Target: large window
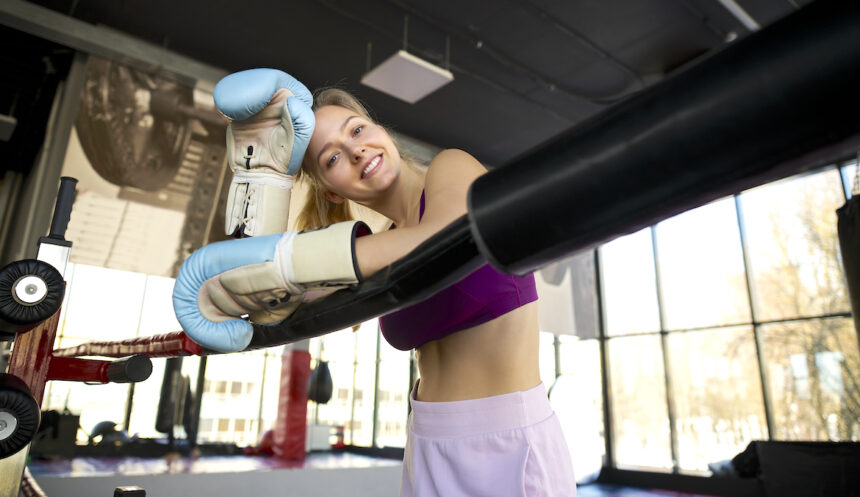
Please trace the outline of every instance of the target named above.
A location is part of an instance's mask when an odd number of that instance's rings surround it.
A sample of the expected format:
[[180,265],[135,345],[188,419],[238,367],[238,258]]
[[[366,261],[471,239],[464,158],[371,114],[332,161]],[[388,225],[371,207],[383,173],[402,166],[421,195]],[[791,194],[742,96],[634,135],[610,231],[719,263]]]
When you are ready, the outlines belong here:
[[656,235],[660,285],[665,330],[686,329],[750,322],[750,310],[746,293],[742,252],[735,208],[732,199],[725,199],[679,215],[657,225]]
[[610,390],[613,412],[614,449],[618,466],[630,468],[672,468],[672,459],[666,398],[666,387],[661,350],[660,337],[656,335],[616,337],[608,341],[609,354]]
[[612,241],[600,247],[600,275],[602,282],[605,331],[610,336],[626,334],[658,331],[660,327],[654,259],[652,244],[651,231],[647,229]]
[[[856,167],[852,162],[841,169],[831,168],[766,185],[668,219],[653,228],[611,242],[600,248],[603,287],[604,335],[607,339],[611,436],[615,466],[707,473],[709,463],[731,458],[755,439],[826,440],[860,440],[857,383],[860,366],[856,331],[853,327],[841,263],[834,211],[843,204]],[[658,312],[643,312],[643,302],[652,302]],[[654,255],[650,254],[648,233],[653,237]]]
[[676,216],[653,227],[609,242],[599,249],[603,328],[600,336],[606,345],[610,429],[608,433],[615,467],[707,473],[708,464],[733,457],[752,440],[769,438],[799,440],[860,440],[857,381],[860,372],[857,333],[853,326],[841,262],[834,212],[850,194],[857,167],[853,162],[766,185]]
[[333,381],[333,397],[327,404],[317,405],[312,402],[309,406],[309,422],[343,427],[345,444],[361,446],[392,446],[401,447],[405,446],[408,395],[409,389],[409,353],[395,350],[382,340],[378,328],[378,323],[375,319],[362,324],[357,331],[344,330],[311,340],[311,352],[316,358],[328,361]]
[[851,312],[841,264],[834,211],[844,203],[843,187],[837,169],[824,172],[792,179],[752,190],[740,195],[747,238],[755,313],[758,321],[765,321]]
[[379,369],[378,376],[378,392],[376,428],[376,445],[380,447],[404,447],[406,442],[406,424],[408,409],[408,398],[411,387],[409,381],[410,355],[409,351],[400,351],[390,346],[384,339],[380,339]]
[[669,360],[671,387],[670,397],[675,409],[674,423],[677,436],[678,464],[681,470],[707,472],[707,464],[724,459],[730,459],[743,450],[750,440],[766,438],[767,431],[759,372],[756,359],[755,341],[751,325],[736,327],[700,330],[669,334],[667,355]]
[[353,376],[354,388],[352,412],[352,432],[351,441],[353,445],[366,446],[371,446],[373,442],[374,408],[377,392],[376,374],[377,358],[377,341],[379,337],[378,325],[376,319],[362,324],[356,335],[355,359]]
[[255,445],[259,439],[258,422],[259,424],[262,381],[264,377],[265,351],[257,350],[248,352],[208,356],[200,416],[200,425],[198,438],[200,441],[233,442],[241,446]]
[[578,482],[586,482],[594,480],[605,462],[605,435],[603,417],[603,400],[599,343],[596,339],[581,340],[571,336],[561,335],[557,343],[559,356],[559,374],[550,391],[550,402],[560,421],[568,446]]
[[848,198],[851,198],[856,191],[860,190],[860,168],[858,165],[857,161],[850,161],[844,165],[841,169],[845,191]]
[[[356,394],[355,375],[355,360],[356,336],[354,332],[348,330],[344,330],[327,335],[311,342],[311,354],[318,354],[317,358],[327,361],[332,378],[333,392],[332,398],[328,403],[317,405],[311,404],[311,409],[315,409],[314,418],[318,424],[327,424],[343,427],[345,443],[351,444],[353,440],[353,431],[361,431],[361,420],[353,421],[353,412],[354,400],[357,396],[359,405],[363,402],[364,388],[360,385]],[[321,345],[318,349],[317,344]]]
[[762,329],[771,405],[774,409],[775,424],[772,438],[782,440],[860,440],[860,385],[858,381],[860,369],[860,350],[852,320],[847,318],[805,320],[766,325]]

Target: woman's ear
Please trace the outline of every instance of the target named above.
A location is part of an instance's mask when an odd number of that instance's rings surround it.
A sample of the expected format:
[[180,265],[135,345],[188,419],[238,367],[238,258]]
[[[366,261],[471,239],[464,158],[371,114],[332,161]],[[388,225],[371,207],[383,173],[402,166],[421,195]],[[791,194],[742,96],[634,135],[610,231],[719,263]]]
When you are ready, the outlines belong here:
[[326,191],[323,196],[329,201],[336,204],[340,204],[344,202],[345,198],[335,193],[330,191]]

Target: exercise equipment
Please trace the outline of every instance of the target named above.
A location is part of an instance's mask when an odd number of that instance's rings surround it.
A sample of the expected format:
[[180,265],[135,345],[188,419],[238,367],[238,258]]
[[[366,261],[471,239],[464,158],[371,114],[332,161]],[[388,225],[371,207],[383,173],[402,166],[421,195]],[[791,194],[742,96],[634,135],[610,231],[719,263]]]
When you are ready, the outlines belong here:
[[182,357],[171,357],[166,359],[164,372],[156,414],[155,429],[167,435],[171,448],[175,442],[174,427],[181,424],[185,430],[186,434],[190,435],[192,431],[197,431],[192,429],[194,402],[189,377],[182,375]]
[[307,394],[308,399],[319,404],[325,404],[331,399],[333,392],[333,382],[329,366],[327,361],[318,361],[317,365],[311,372],[308,383]]
[[56,313],[60,308],[65,292],[65,283],[60,271],[64,271],[71,243],[64,239],[64,234],[68,224],[75,193],[76,178],[63,177],[59,188],[57,206],[54,212],[49,235],[40,238],[38,258],[13,261],[0,269],[0,340],[12,340],[16,334],[26,332]]
[[0,374],[0,497],[17,497],[20,488],[27,495],[44,495],[25,470],[28,447],[39,428],[40,408],[46,382],[50,380],[78,381],[95,383],[143,381],[150,376],[152,367],[149,357],[128,354],[115,361],[96,360],[54,356],[53,348],[65,286],[62,276],[66,266],[71,245],[64,237],[75,195],[76,179],[62,177],[49,235],[40,238],[37,258],[14,262],[0,270],[0,337],[14,339],[15,343],[6,373]]
[[843,266],[846,278],[848,292],[854,319],[855,330],[860,340],[860,163],[857,163],[852,188],[852,196],[836,211],[837,217],[837,227]]
[[115,422],[107,420],[97,423],[90,431],[88,441],[88,445],[109,444],[121,445],[129,442],[130,438],[125,430],[118,430]]
[[13,262],[0,269],[0,338],[10,340],[17,334],[28,331],[55,313],[61,305],[65,291],[65,283],[59,272],[50,264],[34,259],[27,259]]
[[0,457],[4,457],[18,452],[29,444],[38,429],[40,420],[40,413],[39,406],[26,384],[16,376],[9,374],[0,374]]
[[90,163],[102,178],[117,186],[128,186],[148,191],[156,191],[168,185],[179,170],[183,151],[193,130],[184,116],[194,109],[193,90],[183,85],[157,78],[151,78],[140,72],[103,58],[92,57],[89,62],[89,77],[82,95],[81,104],[75,123],[81,145]]

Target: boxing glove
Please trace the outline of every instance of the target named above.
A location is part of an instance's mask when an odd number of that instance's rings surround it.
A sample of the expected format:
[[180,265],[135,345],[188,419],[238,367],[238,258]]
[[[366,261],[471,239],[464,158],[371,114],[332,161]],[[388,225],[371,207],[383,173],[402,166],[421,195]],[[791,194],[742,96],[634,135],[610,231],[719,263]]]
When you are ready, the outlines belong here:
[[[302,303],[328,294],[337,289],[360,282],[361,276],[355,257],[355,238],[371,233],[366,224],[359,221],[351,221],[302,232],[289,231],[284,233],[217,242],[198,249],[182,265],[174,287],[173,300],[176,317],[188,336],[204,347],[221,352],[240,351],[249,345],[253,333],[252,323],[275,324],[284,320]],[[250,320],[240,319],[247,315]]]
[[229,190],[225,218],[225,234],[237,237],[254,236],[284,232],[287,228],[291,190],[294,177],[299,169],[314,127],[311,93],[303,84],[285,72],[274,69],[260,68],[234,73],[222,79],[215,87],[213,95],[218,110],[231,120],[227,129],[227,161],[233,175]]

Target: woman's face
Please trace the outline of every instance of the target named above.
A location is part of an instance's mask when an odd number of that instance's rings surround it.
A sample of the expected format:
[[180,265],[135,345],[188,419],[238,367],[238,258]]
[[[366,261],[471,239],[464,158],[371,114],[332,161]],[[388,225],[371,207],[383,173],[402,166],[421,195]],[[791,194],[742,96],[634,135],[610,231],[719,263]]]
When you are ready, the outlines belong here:
[[[369,202],[390,186],[400,173],[401,163],[400,156],[390,136],[381,126],[344,107],[331,105],[322,107],[315,111],[316,124],[307,151],[318,172],[324,186],[337,196],[360,202]],[[337,202],[338,198],[328,198]]]

